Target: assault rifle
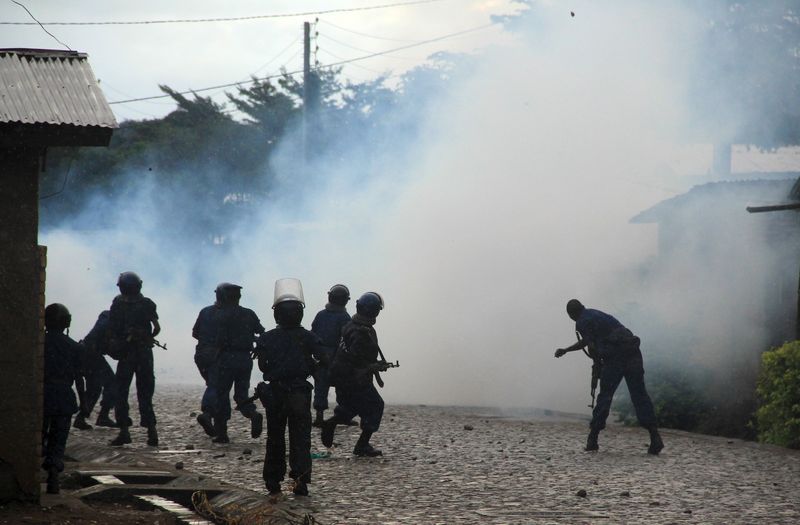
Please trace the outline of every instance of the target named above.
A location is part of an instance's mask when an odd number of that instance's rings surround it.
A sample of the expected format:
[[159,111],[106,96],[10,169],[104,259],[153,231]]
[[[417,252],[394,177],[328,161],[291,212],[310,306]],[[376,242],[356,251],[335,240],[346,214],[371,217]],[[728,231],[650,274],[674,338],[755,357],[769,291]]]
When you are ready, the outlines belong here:
[[[590,388],[591,386],[591,403],[587,406],[590,408],[594,408],[595,402],[595,396],[598,383],[600,378],[602,367],[602,362],[595,348],[591,345],[587,345],[583,350],[584,354],[592,360],[591,377]],[[581,339],[580,334],[576,329],[576,336],[579,342]]]
[[166,343],[163,343],[163,344],[154,338],[153,337],[152,342],[153,344],[158,347],[164,349],[162,350],[167,350],[167,346]]
[[379,372],[388,370],[390,368],[394,368],[399,367],[399,360],[394,363],[387,361],[384,355],[378,346],[378,352],[381,360],[377,362],[372,365],[373,371],[377,384],[382,388],[384,387],[384,383]]

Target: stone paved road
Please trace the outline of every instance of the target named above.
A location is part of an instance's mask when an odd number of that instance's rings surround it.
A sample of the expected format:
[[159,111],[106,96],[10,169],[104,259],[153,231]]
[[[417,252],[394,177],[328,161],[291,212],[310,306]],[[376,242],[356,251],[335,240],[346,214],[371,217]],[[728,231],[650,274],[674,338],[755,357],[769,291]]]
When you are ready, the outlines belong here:
[[[329,458],[315,459],[310,498],[285,497],[279,504],[291,509],[311,511],[320,523],[641,523],[800,523],[800,453],[779,448],[679,432],[664,431],[665,449],[659,458],[646,455],[647,434],[644,430],[614,426],[602,434],[600,453],[582,452],[587,427],[584,421],[556,420],[513,420],[458,407],[388,406],[382,428],[372,440],[385,453],[382,459],[353,458],[350,453],[359,431],[354,427],[337,430],[336,441],[340,445]],[[146,447],[144,429],[134,429],[132,451],[172,463],[183,460],[186,469],[252,490],[263,491],[261,476],[265,436],[257,440],[249,438],[249,422],[236,413],[230,424],[231,444],[214,446],[190,416],[197,409],[201,390],[197,387],[159,387],[155,398],[162,445],[157,449]],[[100,444],[115,436],[113,429],[97,429],[80,434]],[[316,428],[312,437],[312,452],[324,452]],[[586,497],[578,497],[578,490],[586,490]],[[186,451],[189,444],[198,450]]]

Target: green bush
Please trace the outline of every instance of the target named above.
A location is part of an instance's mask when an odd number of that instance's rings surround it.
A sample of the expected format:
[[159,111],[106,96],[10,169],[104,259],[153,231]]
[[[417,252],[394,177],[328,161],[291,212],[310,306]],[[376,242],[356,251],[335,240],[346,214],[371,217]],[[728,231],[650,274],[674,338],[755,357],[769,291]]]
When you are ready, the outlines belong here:
[[794,341],[764,353],[761,360],[761,372],[758,380],[757,391],[759,398],[759,407],[756,414],[759,441],[800,449],[800,341]]

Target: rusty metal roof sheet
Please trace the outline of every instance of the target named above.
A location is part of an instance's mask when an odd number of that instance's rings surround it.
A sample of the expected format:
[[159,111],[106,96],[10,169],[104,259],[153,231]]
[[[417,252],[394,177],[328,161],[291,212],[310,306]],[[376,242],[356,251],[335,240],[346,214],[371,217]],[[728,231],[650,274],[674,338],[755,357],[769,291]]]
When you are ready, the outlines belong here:
[[90,126],[117,128],[117,122],[99,86],[85,54],[71,51],[24,49],[0,49],[0,123],[40,124]]

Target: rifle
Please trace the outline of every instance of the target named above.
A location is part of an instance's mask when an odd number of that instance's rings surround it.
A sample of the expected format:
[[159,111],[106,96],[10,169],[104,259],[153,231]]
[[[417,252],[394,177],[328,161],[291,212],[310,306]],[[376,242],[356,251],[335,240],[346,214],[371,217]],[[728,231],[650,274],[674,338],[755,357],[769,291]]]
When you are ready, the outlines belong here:
[[[600,378],[602,367],[602,362],[595,348],[588,344],[583,350],[584,354],[592,360],[591,377],[590,385],[591,389],[591,403],[587,406],[590,408],[594,408],[595,404],[595,396],[598,383]],[[576,329],[576,336],[579,342],[581,339],[580,334]]]
[[373,364],[372,367],[374,367],[374,374],[377,384],[382,388],[384,387],[384,383],[379,372],[388,370],[388,368],[394,368],[399,367],[399,360],[394,363],[387,361],[379,346],[378,348],[378,352],[380,356],[381,360]]
[[154,338],[153,337],[152,342],[153,344],[158,347],[164,349],[162,350],[167,350],[167,346],[166,343],[161,343],[157,340]]

